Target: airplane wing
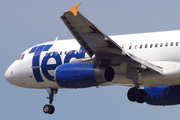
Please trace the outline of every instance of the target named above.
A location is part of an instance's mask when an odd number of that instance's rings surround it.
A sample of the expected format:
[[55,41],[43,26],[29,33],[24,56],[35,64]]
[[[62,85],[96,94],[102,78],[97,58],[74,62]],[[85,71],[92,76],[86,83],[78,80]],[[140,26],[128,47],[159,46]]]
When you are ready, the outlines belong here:
[[94,54],[97,60],[106,59],[114,59],[117,57],[122,58],[122,61],[127,61],[129,64],[138,68],[144,69],[148,69],[147,68],[155,71],[163,75],[162,68],[158,66],[152,64],[147,61],[137,57],[127,52],[123,49],[109,37],[98,29],[98,28],[87,19],[81,14],[78,12],[77,8],[79,7],[80,3],[68,11],[64,13],[61,17],[62,20],[65,24],[72,34],[83,48],[88,54],[91,58]]

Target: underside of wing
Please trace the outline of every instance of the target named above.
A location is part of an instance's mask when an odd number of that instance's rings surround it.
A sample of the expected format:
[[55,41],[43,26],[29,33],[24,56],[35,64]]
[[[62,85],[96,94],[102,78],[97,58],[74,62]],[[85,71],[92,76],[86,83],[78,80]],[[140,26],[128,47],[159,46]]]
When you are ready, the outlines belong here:
[[65,24],[72,34],[83,48],[88,54],[91,58],[94,55],[96,59],[98,64],[115,65],[119,65],[123,62],[125,61],[129,63],[131,66],[142,69],[150,69],[159,73],[163,75],[162,68],[158,66],[154,65],[150,63],[149,62],[137,57],[132,54],[129,53],[123,49],[109,37],[98,29],[98,28],[87,19],[81,14],[77,11],[77,9],[80,4],[77,5],[68,11],[64,13],[61,17],[61,18]]

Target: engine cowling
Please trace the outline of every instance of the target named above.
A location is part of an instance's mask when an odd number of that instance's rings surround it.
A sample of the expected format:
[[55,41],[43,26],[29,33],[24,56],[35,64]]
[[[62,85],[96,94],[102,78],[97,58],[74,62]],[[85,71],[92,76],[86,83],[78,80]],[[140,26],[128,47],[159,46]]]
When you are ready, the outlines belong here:
[[158,86],[153,88],[147,87],[143,88],[147,91],[148,96],[146,102],[151,105],[173,105],[180,104],[180,85],[173,85],[169,86]]
[[107,67],[101,67],[88,63],[67,63],[69,64],[64,64],[57,67],[55,71],[55,78],[58,85],[65,88],[82,88],[94,86],[105,82],[111,82],[113,79],[115,74],[113,68],[109,66]]

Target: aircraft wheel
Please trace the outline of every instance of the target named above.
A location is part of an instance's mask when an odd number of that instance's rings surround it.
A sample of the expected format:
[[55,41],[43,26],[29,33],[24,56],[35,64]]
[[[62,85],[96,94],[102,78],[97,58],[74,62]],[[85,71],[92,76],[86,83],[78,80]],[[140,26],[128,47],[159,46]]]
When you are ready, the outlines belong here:
[[51,105],[45,105],[43,108],[44,113],[49,113],[51,107],[49,106]]
[[49,114],[53,114],[55,110],[55,107],[54,106],[50,106],[50,109]]
[[48,114],[46,113],[53,114],[55,110],[54,106],[50,105],[45,105],[43,108],[44,113],[45,113]]
[[140,94],[140,98],[136,101],[139,103],[144,103],[147,99],[147,92],[143,89],[139,89]]
[[139,92],[138,88],[134,87],[132,88],[130,88],[127,94],[128,99],[133,102],[137,101],[140,97],[140,90]]

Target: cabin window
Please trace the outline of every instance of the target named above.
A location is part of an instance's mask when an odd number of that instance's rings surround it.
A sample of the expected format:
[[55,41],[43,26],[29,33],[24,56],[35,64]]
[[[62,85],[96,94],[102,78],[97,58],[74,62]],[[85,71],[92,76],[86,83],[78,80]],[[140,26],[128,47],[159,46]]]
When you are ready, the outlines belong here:
[[168,44],[168,43],[166,43],[165,45],[167,48]]
[[77,54],[77,51],[75,49],[74,54]]
[[132,47],[133,46],[129,46],[129,51]]
[[153,46],[153,44],[151,44],[150,47],[151,49]]
[[82,52],[82,50],[79,50],[79,54],[83,53]]
[[176,46],[178,46],[179,42],[176,42]]
[[163,43],[162,44],[161,42],[160,47],[163,47]]
[[71,55],[72,54],[72,50],[68,53]]
[[65,51],[65,56],[67,53],[67,51]]
[[158,44],[156,42],[155,47],[158,47]]
[[55,52],[55,56],[57,56],[57,54],[59,53]]
[[53,52],[52,53],[51,51],[50,56],[53,56]]
[[47,52],[45,56],[46,56],[47,58],[48,54]]
[[137,47],[139,46],[135,45],[135,49],[139,48]]
[[145,47],[146,49],[148,45],[146,43]]
[[171,42],[171,46],[173,46],[173,42]]
[[60,55],[62,55],[62,51],[60,51]]
[[140,49],[142,49],[143,45],[140,45]]

